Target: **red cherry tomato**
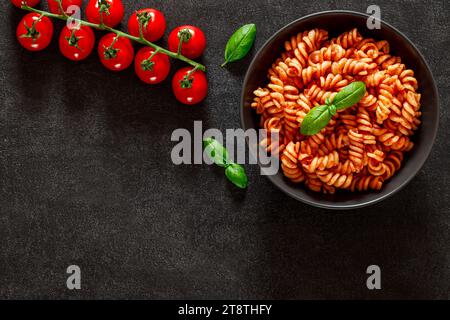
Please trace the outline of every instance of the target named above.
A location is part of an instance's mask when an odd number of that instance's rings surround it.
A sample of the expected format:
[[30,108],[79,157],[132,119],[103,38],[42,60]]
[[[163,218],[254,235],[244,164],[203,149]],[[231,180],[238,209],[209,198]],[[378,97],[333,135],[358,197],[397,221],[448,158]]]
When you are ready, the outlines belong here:
[[152,42],[157,41],[163,37],[166,27],[166,21],[164,15],[159,10],[148,8],[146,8],[133,13],[130,18],[128,22],[128,30],[130,34],[136,37],[140,35],[139,30],[139,17],[140,15],[144,22],[143,29],[143,34],[145,39]]
[[104,24],[110,27],[114,27],[118,25],[122,20],[124,16],[124,8],[121,0],[90,0],[87,6],[86,11],[87,20],[93,23],[100,24],[102,20]]
[[180,39],[183,39],[181,53],[186,57],[192,59],[196,59],[202,55],[206,47],[206,39],[203,31],[194,26],[187,25],[178,27],[171,32],[168,40],[169,50],[176,53],[178,50]]
[[194,72],[189,75],[189,73],[193,70],[192,67],[184,67],[176,72],[173,78],[172,82],[172,86],[173,92],[178,101],[184,104],[189,105],[193,105],[199,103],[204,100],[207,94],[208,84],[205,73],[199,70]]
[[[62,0],[62,5],[63,9],[67,14],[71,14],[73,12],[69,12],[68,9],[71,5],[77,6],[81,8],[82,4],[82,0]],[[61,11],[57,0],[48,0],[48,7],[50,12],[56,14],[61,14]]]
[[37,13],[29,13],[22,19],[18,26],[16,33],[17,38],[20,44],[26,49],[32,51],[39,51],[44,49],[50,44],[53,34],[53,30],[54,30],[52,21],[48,18]]
[[[41,0],[25,0],[27,5],[30,7],[34,7],[41,2],[39,1]],[[23,0],[11,0],[12,4],[17,7],[20,8],[21,8]]]
[[134,56],[134,49],[131,42],[128,38],[121,37],[117,37],[115,33],[109,33],[102,37],[99,42],[98,49],[98,53],[101,61],[104,66],[108,69],[115,71],[121,71],[127,68],[132,64]]
[[[135,71],[138,77],[144,82],[150,84],[156,84],[161,82],[166,79],[170,71],[170,64],[169,57],[164,54],[158,53],[154,55],[154,50],[149,47],[143,47],[137,52],[135,59]],[[153,54],[153,56],[150,61],[150,59]]]
[[66,25],[62,30],[60,35],[59,42],[59,47],[62,54],[67,58],[74,61],[79,61],[84,59],[88,57],[92,51],[94,47],[95,43],[95,37],[94,33],[91,28],[86,26],[82,26],[78,29],[71,30]]

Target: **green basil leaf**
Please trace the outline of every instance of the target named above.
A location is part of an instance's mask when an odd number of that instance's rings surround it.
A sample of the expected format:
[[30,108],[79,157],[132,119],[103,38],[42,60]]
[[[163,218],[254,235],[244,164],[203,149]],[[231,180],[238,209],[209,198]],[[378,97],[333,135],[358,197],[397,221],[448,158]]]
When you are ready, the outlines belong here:
[[331,115],[332,116],[336,115],[337,111],[337,109],[335,105],[333,104],[328,104],[329,111]]
[[203,143],[204,149],[210,158],[212,162],[221,167],[225,167],[227,165],[228,161],[228,151],[216,140],[212,138],[207,138],[203,140]]
[[249,52],[255,40],[256,34],[256,24],[247,24],[238,29],[231,37],[228,42],[225,49],[225,61],[222,65],[223,68],[227,63],[236,61],[241,59],[245,57]]
[[357,81],[343,88],[334,98],[332,102],[327,97],[326,101],[326,105],[319,106],[314,108],[307,114],[302,123],[301,128],[301,134],[310,136],[319,133],[324,128],[325,128],[331,119],[337,112],[337,110],[342,110],[355,105],[363,98],[366,92],[366,87],[364,82]]
[[358,81],[350,84],[342,89],[334,98],[333,102],[332,102],[335,106],[337,110],[342,110],[353,106],[357,104],[364,96],[366,92],[366,86],[364,82]]
[[226,167],[225,174],[226,176],[233,184],[242,189],[246,189],[248,186],[248,179],[244,169],[241,165],[232,163]]
[[332,115],[329,109],[329,106],[325,105],[321,105],[311,109],[304,119],[301,126],[301,134],[310,136],[319,133],[323,128],[327,126],[332,117]]

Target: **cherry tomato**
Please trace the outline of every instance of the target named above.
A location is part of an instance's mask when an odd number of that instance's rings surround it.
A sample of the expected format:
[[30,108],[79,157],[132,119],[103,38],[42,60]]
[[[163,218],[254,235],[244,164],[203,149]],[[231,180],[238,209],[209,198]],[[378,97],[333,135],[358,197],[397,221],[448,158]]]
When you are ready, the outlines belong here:
[[26,49],[32,51],[40,51],[46,48],[50,44],[53,34],[53,30],[54,30],[52,21],[48,18],[37,13],[29,13],[22,19],[18,26],[16,33],[17,38],[20,44]]
[[206,39],[203,31],[194,26],[187,25],[178,27],[171,32],[168,40],[169,50],[176,53],[178,49],[181,38],[183,40],[182,45],[181,53],[186,57],[192,59],[196,59],[202,55],[206,47]]
[[204,100],[207,94],[208,84],[205,73],[199,70],[192,73],[190,72],[194,69],[191,67],[184,67],[176,72],[173,78],[172,82],[172,86],[173,92],[178,101],[184,104],[189,105],[193,105],[199,103]]
[[134,36],[140,36],[139,27],[139,18],[140,16],[144,23],[143,28],[143,34],[145,39],[152,42],[157,41],[163,37],[166,27],[166,21],[164,15],[159,10],[148,8],[136,11],[132,14],[128,22],[128,29],[130,34]]
[[95,43],[95,37],[94,33],[91,28],[86,26],[82,26],[78,29],[69,29],[66,25],[62,30],[60,35],[59,42],[59,47],[62,54],[67,58],[74,61],[79,61],[84,59],[88,57],[92,51],[94,47]]
[[[34,7],[41,2],[39,1],[41,0],[25,0],[27,5],[30,7]],[[12,4],[17,7],[20,8],[21,8],[23,0],[11,0]]]
[[[68,12],[68,8],[73,5],[81,8],[82,4],[82,0],[62,0],[62,7],[64,11],[68,14],[72,14],[72,12]],[[50,12],[56,14],[61,14],[61,11],[57,0],[48,0],[48,7]]]
[[[169,57],[164,54],[158,53],[154,55],[154,50],[149,47],[143,47],[137,52],[135,59],[135,71],[138,77],[144,82],[150,84],[156,84],[161,82],[166,79],[170,71],[170,64]],[[150,59],[153,54],[153,56],[150,61]]]
[[103,36],[99,42],[98,49],[98,53],[101,61],[104,66],[108,69],[115,71],[121,71],[127,68],[132,64],[134,56],[134,49],[131,42],[128,38],[121,37],[117,37],[115,33],[109,33]]
[[118,25],[122,20],[124,16],[124,8],[121,0],[90,0],[87,6],[86,11],[87,20],[93,23],[100,24],[102,20],[104,24],[110,27],[114,27]]

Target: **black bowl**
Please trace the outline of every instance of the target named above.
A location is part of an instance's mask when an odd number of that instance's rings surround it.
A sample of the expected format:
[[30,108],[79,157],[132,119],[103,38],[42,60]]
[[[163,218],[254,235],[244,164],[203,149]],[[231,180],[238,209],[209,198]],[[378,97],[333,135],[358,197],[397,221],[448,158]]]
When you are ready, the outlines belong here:
[[364,37],[371,37],[377,40],[388,40],[393,54],[401,57],[406,66],[414,71],[419,84],[419,91],[422,95],[422,124],[420,128],[412,138],[415,144],[414,149],[405,155],[403,166],[395,176],[384,184],[383,189],[377,192],[338,192],[333,195],[326,195],[310,191],[303,184],[294,184],[284,177],[281,171],[276,175],[268,177],[274,184],[287,194],[298,200],[314,206],[331,209],[354,209],[374,204],[389,197],[409,183],[418,172],[424,164],[430,153],[437,134],[439,113],[437,89],[431,71],[424,58],[410,40],[398,30],[385,22],[381,22],[381,29],[369,30],[366,24],[368,16],[364,14],[350,11],[327,11],[306,16],[287,25],[270,38],[258,52],[250,65],[246,75],[243,87],[241,106],[241,122],[243,129],[258,128],[258,117],[250,105],[253,99],[253,91],[267,83],[267,71],[271,65],[280,55],[284,48],[284,42],[292,36],[302,31],[318,28],[327,30],[331,38],[356,27]]

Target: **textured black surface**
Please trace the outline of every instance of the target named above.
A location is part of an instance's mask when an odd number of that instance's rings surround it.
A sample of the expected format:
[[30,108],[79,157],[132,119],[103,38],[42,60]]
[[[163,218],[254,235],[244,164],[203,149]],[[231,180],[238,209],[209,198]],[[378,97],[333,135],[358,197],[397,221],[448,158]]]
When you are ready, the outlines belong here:
[[[326,9],[348,9],[365,12],[371,2],[363,1],[126,1],[129,13],[145,4],[158,8],[166,13],[169,29],[181,24],[194,23],[206,30],[209,47],[203,59],[207,66],[211,92],[203,105],[195,107],[180,106],[172,96],[168,82],[152,89],[141,83],[130,69],[118,75],[105,71],[94,54],[85,62],[76,65],[59,55],[55,40],[46,52],[31,54],[20,48],[15,39],[15,28],[23,13],[3,0],[0,5],[2,16],[0,46],[0,298],[375,298],[450,298],[450,196],[447,188],[450,182],[449,121],[450,66],[448,62],[450,4],[446,1],[377,1],[382,9],[382,18],[402,31],[415,42],[430,64],[438,83],[441,102],[441,129],[432,156],[415,180],[401,192],[385,202],[363,210],[348,212],[333,212],[313,208],[288,198],[258,174],[258,167],[247,166],[251,185],[247,193],[236,190],[225,181],[219,171],[206,166],[173,166],[170,160],[171,132],[178,127],[192,129],[194,120],[203,120],[204,128],[233,128],[239,126],[239,100],[241,85],[249,58],[224,70],[218,67],[227,38],[241,24],[254,21],[258,27],[256,49],[276,30],[300,16]],[[65,286],[65,268],[76,263],[82,268],[82,291],[68,291]],[[383,274],[381,291],[367,291],[365,270],[369,264],[380,264]]]

